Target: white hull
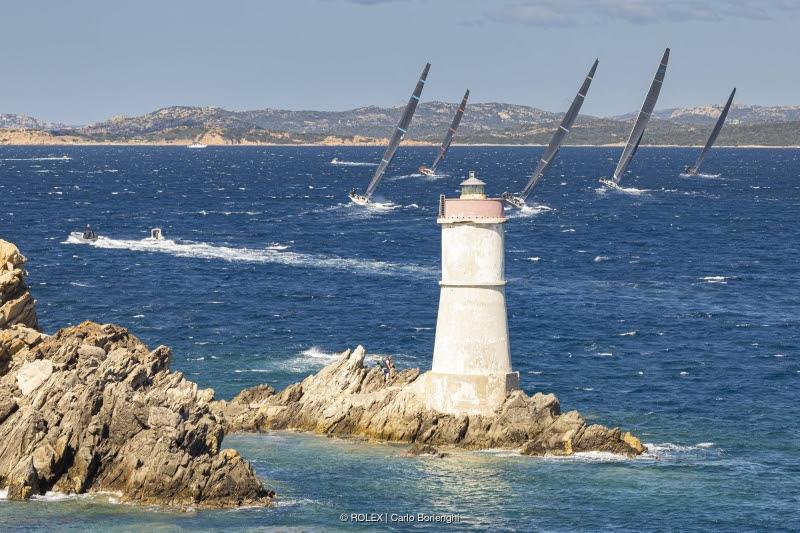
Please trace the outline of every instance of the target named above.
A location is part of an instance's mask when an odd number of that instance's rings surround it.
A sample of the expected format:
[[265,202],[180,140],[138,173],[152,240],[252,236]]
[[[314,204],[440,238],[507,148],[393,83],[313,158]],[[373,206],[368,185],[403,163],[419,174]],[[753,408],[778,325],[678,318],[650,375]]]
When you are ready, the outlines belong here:
[[354,193],[350,193],[349,196],[350,200],[354,203],[361,206],[365,206],[370,203],[369,199],[365,196]]
[[514,207],[518,209],[524,209],[526,206],[525,200],[521,198],[510,193],[503,193],[502,197],[506,204],[510,206]]
[[608,188],[614,190],[618,190],[622,188],[617,183],[612,180],[607,179],[603,178],[600,178],[599,181],[602,185]]
[[206,148],[208,146],[207,145],[199,143],[193,143],[189,145],[188,144],[187,148],[194,149]]

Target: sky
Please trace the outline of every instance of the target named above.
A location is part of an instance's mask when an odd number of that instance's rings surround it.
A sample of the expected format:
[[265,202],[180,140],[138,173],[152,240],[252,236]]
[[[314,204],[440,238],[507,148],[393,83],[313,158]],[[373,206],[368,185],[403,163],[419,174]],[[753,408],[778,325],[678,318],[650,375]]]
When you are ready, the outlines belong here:
[[20,113],[51,121],[82,125],[118,115],[137,115],[171,105],[204,105],[236,110],[268,108],[342,110],[368,105],[404,105],[424,64],[430,60],[432,66],[422,100],[456,101],[469,87],[472,102],[507,102],[558,111],[566,108],[596,56],[601,62],[582,112],[600,116],[622,114],[639,108],[665,46],[673,50],[658,109],[723,102],[733,86],[737,86],[737,102],[758,105],[800,105],[797,29],[800,18],[800,0],[229,0],[224,2],[204,0],[84,0],[80,2],[31,0],[5,3],[2,11],[0,113]]

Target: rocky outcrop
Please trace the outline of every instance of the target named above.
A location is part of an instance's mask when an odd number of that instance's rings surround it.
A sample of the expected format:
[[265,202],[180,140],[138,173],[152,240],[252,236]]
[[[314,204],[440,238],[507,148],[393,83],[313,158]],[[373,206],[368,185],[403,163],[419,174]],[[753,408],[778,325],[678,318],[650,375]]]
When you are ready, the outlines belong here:
[[19,324],[0,332],[0,353],[4,354],[0,376],[0,487],[8,490],[9,498],[22,499],[51,490],[65,493],[118,492],[123,501],[184,507],[230,507],[248,504],[267,505],[274,494],[264,488],[249,464],[235,451],[219,449],[224,435],[224,422],[210,409],[214,393],[211,389],[202,390],[179,373],[169,371],[171,351],[163,345],[152,351],[122,327],[86,322],[78,326],[66,328],[49,337]]
[[200,390],[180,373],[169,371],[171,351],[163,345],[152,351],[122,327],[86,322],[48,336],[37,331],[35,304],[25,285],[24,258],[13,244],[0,240],[0,439],[0,489],[6,489],[11,499],[23,499],[52,490],[65,493],[118,492],[123,501],[183,507],[228,507],[269,504],[275,493],[264,488],[249,464],[234,450],[219,450],[224,434],[224,421],[212,410],[214,390]]
[[15,324],[21,324],[34,329],[38,329],[38,323],[35,308],[35,302],[31,296],[25,283],[25,273],[22,267],[26,261],[25,257],[21,254],[15,245],[4,240],[0,239],[0,330]]
[[[364,366],[365,350],[359,346],[356,350],[344,352],[339,359],[316,374],[279,392],[267,386],[247,389],[229,402],[220,402],[216,407],[224,412],[231,431],[263,431],[273,429],[299,430],[325,434],[360,436],[383,441],[406,442],[430,446],[452,446],[470,449],[504,448],[517,450],[526,455],[570,455],[577,452],[600,451],[633,456],[643,453],[646,449],[634,435],[599,425],[588,425],[576,410],[561,414],[559,401],[554,395],[537,393],[530,397],[518,390],[511,392],[492,416],[454,416],[428,410],[419,399],[415,385],[420,375],[419,369],[409,369],[385,375],[379,367],[368,368]],[[411,451],[423,453],[440,453],[434,448],[418,447]]]

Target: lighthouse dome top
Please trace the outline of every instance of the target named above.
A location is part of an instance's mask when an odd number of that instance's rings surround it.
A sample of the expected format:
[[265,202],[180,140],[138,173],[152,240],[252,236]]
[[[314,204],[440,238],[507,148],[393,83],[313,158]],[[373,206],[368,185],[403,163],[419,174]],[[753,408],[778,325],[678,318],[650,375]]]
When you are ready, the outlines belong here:
[[460,183],[461,191],[460,199],[486,199],[485,188],[485,183],[477,178],[474,171],[470,171],[467,179]]

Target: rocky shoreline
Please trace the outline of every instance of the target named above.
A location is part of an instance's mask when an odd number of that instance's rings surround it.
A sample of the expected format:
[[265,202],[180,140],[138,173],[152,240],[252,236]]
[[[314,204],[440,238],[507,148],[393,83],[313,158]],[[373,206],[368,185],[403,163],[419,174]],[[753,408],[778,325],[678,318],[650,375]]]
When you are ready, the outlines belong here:
[[202,389],[170,368],[171,350],[163,345],[151,350],[123,327],[87,322],[47,335],[39,330],[34,301],[25,283],[24,258],[13,244],[0,240],[0,490],[6,490],[10,499],[23,500],[52,491],[70,494],[115,492],[123,502],[185,508],[230,508],[246,505],[269,506],[276,494],[263,486],[249,463],[234,450],[220,448],[225,433],[288,430],[411,444],[410,455],[444,456],[437,447],[471,449],[503,448],[534,456],[561,456],[593,450],[636,457],[647,450],[636,437],[620,429],[588,424],[577,411],[563,413],[555,395],[538,393],[530,396],[519,390],[511,391],[496,412],[487,415],[453,416],[429,410],[420,397],[420,370],[366,367],[363,347],[345,351],[336,362],[279,392],[267,384],[246,389],[230,401],[216,400],[212,389]]
[[0,240],[0,312],[4,321],[0,326],[0,489],[7,489],[9,499],[22,500],[51,491],[72,494],[107,492],[118,494],[121,501],[184,508],[226,508],[247,505],[269,505],[275,493],[265,488],[251,467],[235,450],[219,448],[225,433],[225,422],[213,410],[214,390],[201,388],[170,369],[171,350],[161,345],[152,351],[122,327],[85,322],[48,336],[38,331],[33,301],[24,282],[24,258],[12,244]]
[[263,385],[244,390],[229,402],[217,402],[232,431],[259,432],[274,430],[294,430],[333,435],[357,436],[380,441],[413,443],[412,451],[422,449],[427,454],[436,454],[435,446],[471,449],[503,448],[534,456],[563,456],[581,452],[596,451],[635,456],[647,450],[636,437],[617,428],[610,429],[596,424],[588,425],[577,411],[561,412],[559,400],[552,394],[537,393],[530,397],[520,390],[511,391],[501,406],[490,416],[454,416],[428,410],[418,396],[419,369],[394,370],[385,376],[381,367],[365,367],[365,349],[346,350],[338,360],[302,381],[277,392],[271,386]]

